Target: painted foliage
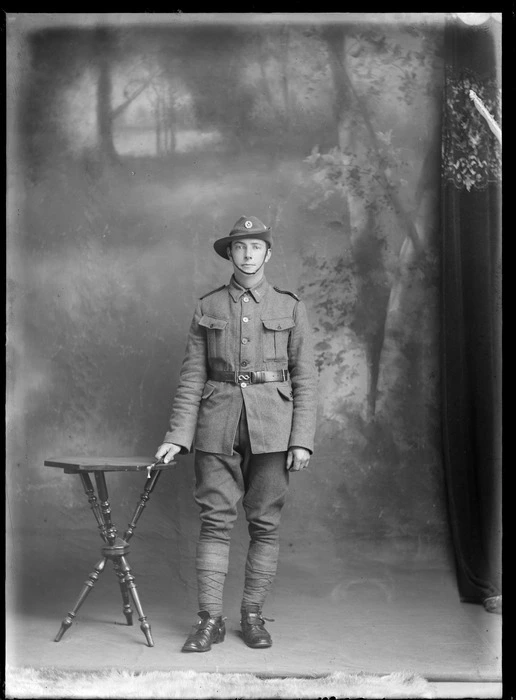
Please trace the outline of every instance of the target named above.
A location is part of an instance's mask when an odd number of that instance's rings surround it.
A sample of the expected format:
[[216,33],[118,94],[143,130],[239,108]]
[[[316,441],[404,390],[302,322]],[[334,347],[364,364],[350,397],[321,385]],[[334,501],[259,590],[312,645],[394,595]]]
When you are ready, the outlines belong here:
[[304,261],[302,292],[310,299],[316,320],[316,351],[321,380],[321,435],[340,446],[344,461],[338,495],[349,507],[336,506],[341,519],[356,518],[359,510],[369,529],[398,534],[410,531],[416,518],[422,532],[431,530],[440,513],[434,498],[440,479],[439,403],[438,390],[438,259],[437,240],[439,144],[439,102],[442,66],[440,36],[415,30],[376,29],[346,34],[333,31],[330,39],[335,78],[343,83],[346,100],[340,116],[338,146],[322,152],[317,146],[306,159],[308,208],[322,216],[326,231]]

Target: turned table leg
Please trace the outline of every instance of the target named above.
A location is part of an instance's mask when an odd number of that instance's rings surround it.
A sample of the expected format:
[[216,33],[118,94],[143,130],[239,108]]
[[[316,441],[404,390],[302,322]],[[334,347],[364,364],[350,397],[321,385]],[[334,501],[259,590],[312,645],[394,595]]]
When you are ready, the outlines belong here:
[[143,492],[140,496],[140,500],[136,507],[131,520],[122,538],[127,542],[132,538],[139,519],[161,474],[161,470],[157,470],[147,476]]
[[88,578],[85,582],[80,594],[75,605],[62,622],[61,627],[54,641],[59,642],[64,634],[71,625],[78,611],[92,590],[100,575],[104,569],[106,561],[106,557],[103,557],[95,566],[93,571],[89,574]]
[[100,500],[100,507],[102,518],[106,528],[105,532],[108,543],[112,544],[115,540],[117,536],[117,530],[114,525],[111,518],[111,509],[105,476],[104,472],[96,471],[94,474],[97,486],[97,490]]
[[134,604],[139,615],[140,627],[146,638],[149,647],[153,647],[154,644],[151,632],[151,627],[143,611],[134,578],[127,560],[124,556],[120,556],[120,562],[122,571],[125,573],[125,579],[129,590],[133,599]]
[[133,613],[130,602],[130,597],[125,577],[126,576],[120,565],[119,561],[113,560],[114,569],[119,581],[119,583],[123,604],[123,613],[129,626],[133,626]]
[[85,472],[80,472],[79,475],[86,495],[92,511],[97,522],[101,538],[106,542],[108,541],[107,530],[98,500],[97,499],[89,474]]

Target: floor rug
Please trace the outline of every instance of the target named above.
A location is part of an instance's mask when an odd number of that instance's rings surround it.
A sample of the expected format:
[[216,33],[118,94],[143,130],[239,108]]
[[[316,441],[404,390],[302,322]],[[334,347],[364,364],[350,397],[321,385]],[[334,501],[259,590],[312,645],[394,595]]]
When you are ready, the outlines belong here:
[[62,698],[162,698],[173,699],[206,698],[229,699],[260,698],[264,700],[271,698],[383,698],[433,698],[431,686],[424,678],[409,672],[397,672],[386,675],[352,674],[337,672],[321,677],[311,677],[261,678],[257,675],[238,673],[199,673],[191,670],[170,672],[158,671],[135,672],[117,669],[98,672],[65,671],[50,668],[44,669],[7,667],[6,671],[5,698],[51,698],[56,700]]

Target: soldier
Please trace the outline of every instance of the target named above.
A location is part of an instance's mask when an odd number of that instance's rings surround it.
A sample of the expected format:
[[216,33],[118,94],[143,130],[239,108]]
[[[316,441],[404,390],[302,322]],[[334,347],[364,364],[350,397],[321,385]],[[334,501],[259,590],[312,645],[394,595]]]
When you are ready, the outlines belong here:
[[175,456],[195,450],[195,499],[199,507],[201,524],[196,556],[199,620],[183,646],[184,652],[203,652],[224,640],[223,587],[228,568],[230,536],[237,514],[237,503],[242,497],[250,538],[245,568],[245,582],[241,607],[241,625],[243,640],[250,648],[266,648],[273,644],[269,632],[265,629],[262,608],[275,576],[278,558],[280,514],[286,498],[290,472],[306,469],[313,450],[316,404],[316,376],[310,327],[305,306],[295,294],[270,285],[264,275],[264,267],[271,257],[272,238],[270,229],[254,216],[242,216],[228,235],[213,243],[217,254],[232,262],[233,274],[229,283],[201,297],[195,309],[170,420],[170,428],[155,456],[167,463]]

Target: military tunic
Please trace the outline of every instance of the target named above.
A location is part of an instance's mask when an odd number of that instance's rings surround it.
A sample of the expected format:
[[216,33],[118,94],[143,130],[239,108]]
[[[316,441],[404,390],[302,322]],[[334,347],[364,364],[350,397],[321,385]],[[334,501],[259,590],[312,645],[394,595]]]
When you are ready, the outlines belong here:
[[[297,296],[272,287],[264,277],[253,289],[243,289],[232,276],[230,283],[201,298],[197,304],[190,328],[178,386],[173,404],[169,430],[163,441],[180,445],[184,454],[196,449],[208,452],[231,455],[243,406],[246,412],[252,454],[286,451],[290,447],[303,447],[313,452],[316,414],[316,371],[313,354],[312,335],[305,305]],[[289,379],[280,382],[252,383],[244,379],[251,371],[278,370],[289,370]],[[216,381],[209,376],[213,370],[237,372],[239,383]]]

